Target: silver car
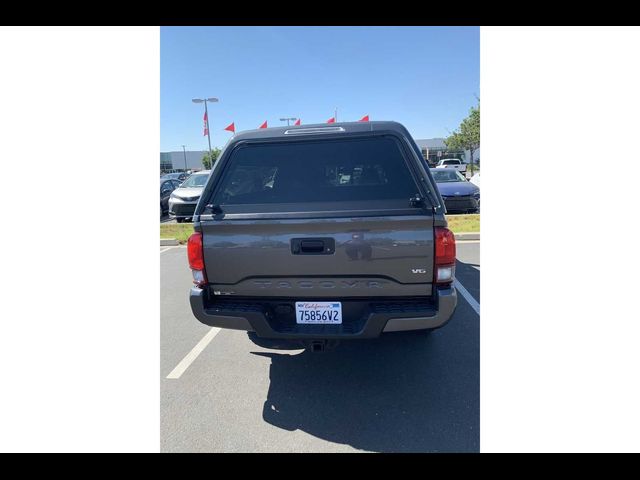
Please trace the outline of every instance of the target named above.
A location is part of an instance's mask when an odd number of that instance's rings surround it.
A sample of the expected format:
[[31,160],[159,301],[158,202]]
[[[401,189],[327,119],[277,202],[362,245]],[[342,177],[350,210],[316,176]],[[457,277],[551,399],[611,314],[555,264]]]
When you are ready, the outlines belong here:
[[197,204],[204,187],[212,170],[205,170],[194,173],[189,177],[176,189],[172,193],[169,199],[169,213],[170,217],[175,218],[178,223],[181,223],[188,219],[192,218]]

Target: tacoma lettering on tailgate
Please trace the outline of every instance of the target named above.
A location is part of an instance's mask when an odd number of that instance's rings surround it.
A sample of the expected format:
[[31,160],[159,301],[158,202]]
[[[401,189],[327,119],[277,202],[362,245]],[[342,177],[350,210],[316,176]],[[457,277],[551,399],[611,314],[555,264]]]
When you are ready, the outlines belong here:
[[327,289],[334,289],[338,288],[347,289],[358,287],[373,288],[371,289],[381,288],[385,284],[390,283],[382,280],[342,280],[338,281],[326,280],[312,281],[314,280],[302,280],[293,282],[287,281],[253,280],[253,282],[259,289],[289,289],[294,287],[312,289],[318,288]]

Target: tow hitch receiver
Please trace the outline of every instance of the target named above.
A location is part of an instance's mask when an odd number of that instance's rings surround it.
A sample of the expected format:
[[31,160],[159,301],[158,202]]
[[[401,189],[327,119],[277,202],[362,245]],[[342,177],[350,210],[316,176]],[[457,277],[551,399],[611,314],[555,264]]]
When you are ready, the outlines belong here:
[[331,350],[335,349],[339,342],[338,340],[329,340],[324,339],[320,340],[310,340],[302,341],[306,349],[313,353],[321,353],[327,350]]

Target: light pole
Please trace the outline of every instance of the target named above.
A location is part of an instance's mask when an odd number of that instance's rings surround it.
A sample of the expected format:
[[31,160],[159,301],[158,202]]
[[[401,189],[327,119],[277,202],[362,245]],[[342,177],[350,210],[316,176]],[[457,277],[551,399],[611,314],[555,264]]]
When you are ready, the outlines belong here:
[[295,117],[286,117],[284,118],[280,118],[280,121],[285,121],[287,122],[287,126],[290,126],[290,121],[294,121],[298,119]]
[[184,157],[185,167],[185,174],[187,170],[187,162],[185,146],[186,145],[182,145]]
[[206,124],[207,130],[208,143],[210,156],[209,158],[213,165],[210,137],[209,119],[208,115],[207,102],[219,102],[219,98],[211,97],[210,98],[198,99],[199,98],[192,99],[192,103],[204,103],[205,107]]

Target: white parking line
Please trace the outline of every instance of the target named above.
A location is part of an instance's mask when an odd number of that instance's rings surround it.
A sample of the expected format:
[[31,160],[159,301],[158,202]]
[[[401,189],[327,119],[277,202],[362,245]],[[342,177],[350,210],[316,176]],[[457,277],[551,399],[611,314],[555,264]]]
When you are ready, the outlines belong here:
[[174,246],[169,246],[161,250],[160,249],[160,253],[162,253],[169,250],[177,248],[186,248],[186,246],[180,245],[176,245]]
[[480,305],[466,289],[457,279],[454,279],[454,286],[466,300],[478,315],[480,315]]
[[177,379],[179,378],[219,332],[221,329],[217,327],[212,327],[202,339],[196,345],[169,374],[166,378],[169,379]]

